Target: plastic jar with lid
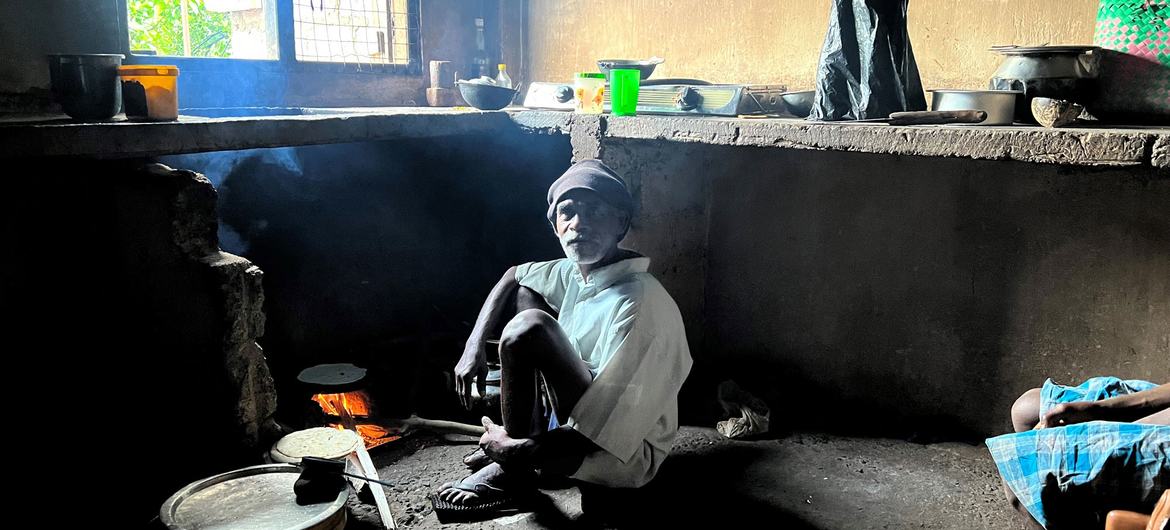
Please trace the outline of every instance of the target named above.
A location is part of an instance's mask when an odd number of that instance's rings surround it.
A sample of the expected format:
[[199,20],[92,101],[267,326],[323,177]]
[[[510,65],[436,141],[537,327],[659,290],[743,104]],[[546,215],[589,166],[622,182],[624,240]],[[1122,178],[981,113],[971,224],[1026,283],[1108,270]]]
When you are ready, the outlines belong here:
[[576,73],[574,83],[574,104],[575,112],[587,114],[601,114],[603,110],[603,103],[605,88],[605,76],[601,73]]
[[178,104],[177,81],[179,70],[177,66],[167,65],[126,65],[120,67],[118,72],[122,82],[123,107],[128,119],[135,120],[162,121],[172,121],[178,119]]

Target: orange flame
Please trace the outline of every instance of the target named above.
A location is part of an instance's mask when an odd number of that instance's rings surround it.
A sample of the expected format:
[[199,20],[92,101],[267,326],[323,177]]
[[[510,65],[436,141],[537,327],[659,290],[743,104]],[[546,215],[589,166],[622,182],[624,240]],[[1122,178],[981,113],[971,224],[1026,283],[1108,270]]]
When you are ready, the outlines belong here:
[[360,420],[367,419],[371,414],[370,398],[365,392],[360,390],[354,392],[334,394],[318,394],[313,396],[312,400],[320,405],[324,413],[340,418],[341,422],[328,425],[341,430],[347,429],[356,431],[362,438],[367,450],[398,439],[402,436],[391,435],[390,431],[378,425],[369,423],[359,423]]

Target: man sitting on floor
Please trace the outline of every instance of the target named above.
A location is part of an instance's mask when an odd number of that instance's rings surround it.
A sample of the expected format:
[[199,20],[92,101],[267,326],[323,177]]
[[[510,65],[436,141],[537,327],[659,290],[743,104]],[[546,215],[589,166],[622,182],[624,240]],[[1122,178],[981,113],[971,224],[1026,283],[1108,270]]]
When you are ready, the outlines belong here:
[[987,445],[1004,482],[1009,501],[1038,525],[1051,530],[1073,528],[1102,528],[1104,514],[1114,508],[1148,513],[1170,484],[1170,383],[1161,385],[1135,380],[1124,381],[1113,377],[1094,377],[1075,387],[1057,385],[1049,378],[1042,387],[1025,392],[1013,405],[1011,416],[1015,433],[988,439]]
[[[653,477],[667,454],[678,428],[677,395],[692,365],[681,317],[673,299],[648,271],[649,259],[617,246],[630,227],[634,203],[624,183],[609,167],[596,160],[585,160],[569,168],[549,189],[547,215],[567,258],[512,267],[496,285],[485,303],[455,371],[457,393],[466,407],[471,408],[473,378],[477,378],[481,394],[486,373],[485,339],[509,316],[500,339],[502,427],[483,419],[487,431],[480,441],[480,449],[464,458],[464,463],[477,471],[458,482],[445,484],[431,499],[437,512],[473,512],[505,508],[524,493],[534,491],[535,470],[611,487],[641,487]],[[550,429],[541,411],[540,381],[544,382],[556,418],[566,420],[563,427]]]

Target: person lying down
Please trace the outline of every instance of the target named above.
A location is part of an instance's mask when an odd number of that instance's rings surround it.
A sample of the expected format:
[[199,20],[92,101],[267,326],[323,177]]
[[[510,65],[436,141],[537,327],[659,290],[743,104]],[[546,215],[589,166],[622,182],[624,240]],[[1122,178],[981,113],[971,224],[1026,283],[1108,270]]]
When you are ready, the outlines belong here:
[[1052,530],[1088,528],[1100,529],[1109,510],[1118,509],[1149,513],[1170,483],[1170,383],[1159,385],[1141,380],[1122,380],[1115,377],[1094,377],[1077,386],[1058,385],[1048,378],[1042,386],[1025,392],[1013,405],[1011,413],[1014,433],[991,438],[985,441],[1003,481],[1009,502],[1037,526]]

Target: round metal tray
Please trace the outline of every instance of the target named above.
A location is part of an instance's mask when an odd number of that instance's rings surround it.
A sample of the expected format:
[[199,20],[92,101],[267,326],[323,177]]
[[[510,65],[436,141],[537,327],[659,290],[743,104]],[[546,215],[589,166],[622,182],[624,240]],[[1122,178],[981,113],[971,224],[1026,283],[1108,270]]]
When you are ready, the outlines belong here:
[[286,464],[267,464],[239,469],[194,482],[175,493],[160,508],[160,518],[168,528],[177,530],[244,529],[272,529],[289,530],[342,528],[345,523],[345,505],[349,489],[342,490],[333,502],[301,506],[296,504],[293,486],[300,473],[299,467]]

